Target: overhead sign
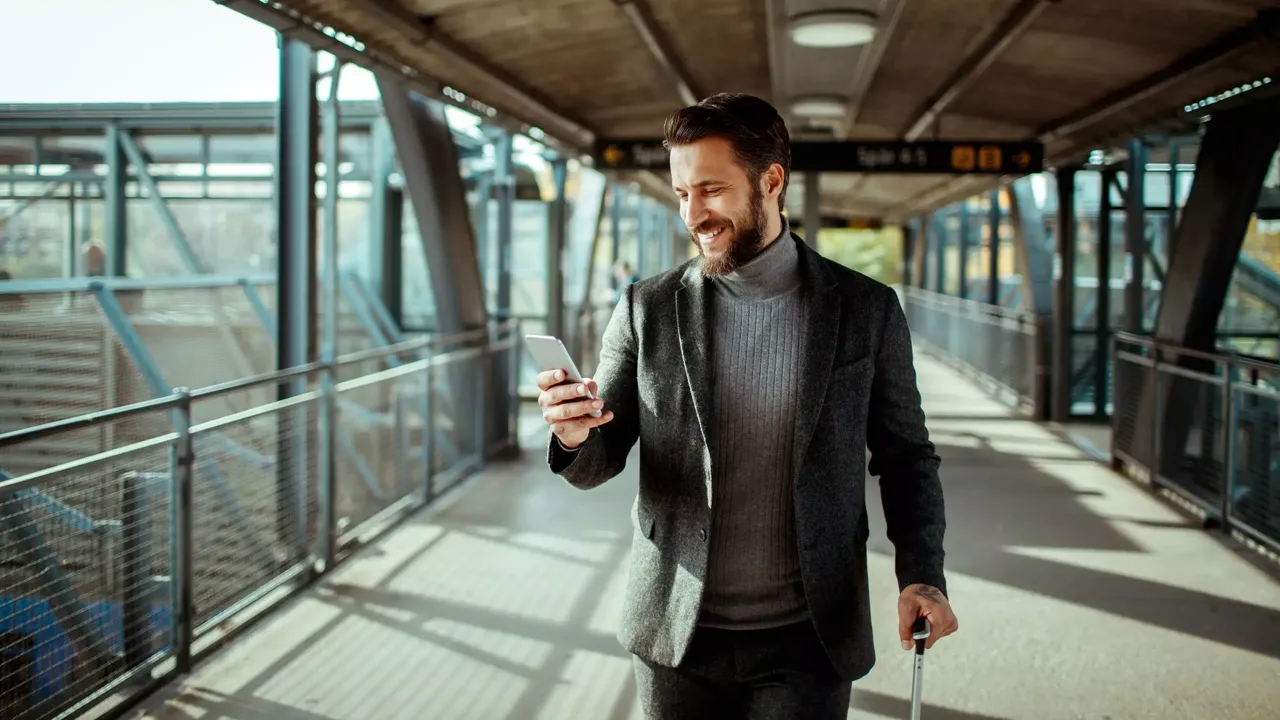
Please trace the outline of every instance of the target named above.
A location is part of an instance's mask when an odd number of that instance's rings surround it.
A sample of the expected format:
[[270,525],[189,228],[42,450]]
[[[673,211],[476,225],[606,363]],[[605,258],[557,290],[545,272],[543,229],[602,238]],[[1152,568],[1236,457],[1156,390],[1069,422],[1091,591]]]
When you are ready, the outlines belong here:
[[[1005,142],[952,140],[911,142],[831,141],[796,141],[792,143],[792,172],[836,172],[902,174],[1019,174],[1043,171],[1044,147],[1040,142]],[[660,139],[607,139],[597,143],[596,156],[601,170],[666,170],[670,162]]]

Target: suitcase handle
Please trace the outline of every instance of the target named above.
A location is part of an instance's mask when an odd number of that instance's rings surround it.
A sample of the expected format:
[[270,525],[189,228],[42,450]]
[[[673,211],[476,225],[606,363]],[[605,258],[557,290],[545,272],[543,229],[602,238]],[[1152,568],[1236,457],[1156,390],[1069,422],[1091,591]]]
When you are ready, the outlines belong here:
[[923,655],[925,648],[925,643],[931,632],[931,625],[926,617],[921,616],[916,619],[912,626],[912,637],[915,641],[915,654],[919,655]]

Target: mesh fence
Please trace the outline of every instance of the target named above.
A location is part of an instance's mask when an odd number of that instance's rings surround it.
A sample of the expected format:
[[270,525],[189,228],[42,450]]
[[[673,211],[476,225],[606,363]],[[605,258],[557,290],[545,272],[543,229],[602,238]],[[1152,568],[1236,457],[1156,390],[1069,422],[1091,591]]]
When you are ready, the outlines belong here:
[[0,485],[0,663],[0,718],[46,719],[102,685],[135,668],[166,647],[173,616],[168,594],[169,560],[169,528],[168,497],[173,441],[162,439],[48,471],[34,481],[19,477]]
[[[202,623],[307,557],[312,546],[318,514],[315,484],[319,443],[319,402],[314,397],[280,408],[281,403],[191,428],[191,440],[196,459],[192,483],[192,573],[196,625]],[[193,413],[202,402],[193,403]]]
[[1269,541],[1275,547],[1280,548],[1280,467],[1275,456],[1280,447],[1280,395],[1272,390],[1254,385],[1236,384],[1233,390],[1234,414],[1235,420],[1232,431],[1233,467],[1229,488],[1230,501],[1229,510],[1233,520],[1253,534]]

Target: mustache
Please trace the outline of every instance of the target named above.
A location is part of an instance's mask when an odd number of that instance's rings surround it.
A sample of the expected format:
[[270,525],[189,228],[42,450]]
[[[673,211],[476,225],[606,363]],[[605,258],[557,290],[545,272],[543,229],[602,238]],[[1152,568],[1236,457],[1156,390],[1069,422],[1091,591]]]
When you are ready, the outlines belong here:
[[726,221],[715,220],[702,223],[695,227],[690,229],[690,232],[694,234],[707,233],[723,228],[730,229],[733,225]]

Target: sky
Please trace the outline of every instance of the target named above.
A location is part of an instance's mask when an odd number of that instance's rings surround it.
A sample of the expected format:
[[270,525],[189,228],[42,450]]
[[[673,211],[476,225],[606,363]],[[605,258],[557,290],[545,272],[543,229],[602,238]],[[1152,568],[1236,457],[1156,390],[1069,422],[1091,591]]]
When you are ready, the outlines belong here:
[[[209,0],[0,0],[0,16],[7,31],[0,53],[0,104],[17,103],[181,102],[274,101],[278,94],[277,37],[271,29]],[[372,75],[361,68],[345,68],[339,95],[345,99],[370,99],[378,97]]]

